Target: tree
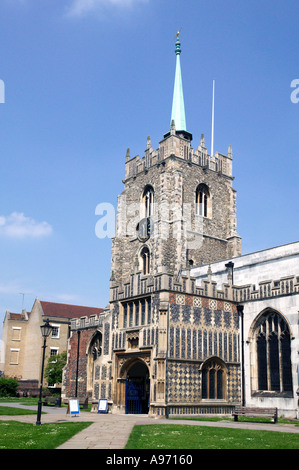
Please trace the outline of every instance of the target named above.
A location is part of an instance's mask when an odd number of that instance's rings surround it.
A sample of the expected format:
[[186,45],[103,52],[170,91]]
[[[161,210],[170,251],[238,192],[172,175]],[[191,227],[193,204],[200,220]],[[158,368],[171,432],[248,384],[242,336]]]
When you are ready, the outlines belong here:
[[67,361],[67,352],[65,351],[60,354],[53,356],[50,357],[47,365],[45,369],[45,377],[48,381],[48,385],[52,385],[57,384],[62,382],[62,375],[63,367],[66,365]]

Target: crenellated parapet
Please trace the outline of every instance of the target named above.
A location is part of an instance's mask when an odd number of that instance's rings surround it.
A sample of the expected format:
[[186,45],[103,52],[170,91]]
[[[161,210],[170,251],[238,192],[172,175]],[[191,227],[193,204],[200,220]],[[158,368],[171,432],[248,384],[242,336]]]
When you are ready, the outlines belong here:
[[240,303],[241,302],[256,300],[299,293],[299,276],[290,276],[275,280],[262,281],[258,285],[251,284],[240,286],[232,285],[229,279],[227,283],[222,284],[222,289],[217,288],[217,282],[212,280],[211,274],[207,275],[207,278],[201,280],[201,285],[196,285],[196,278],[186,274],[174,276],[167,273],[163,273],[153,276],[149,275],[145,276],[140,272],[130,275],[130,280],[122,285],[111,281],[110,294],[110,302],[127,300],[128,298],[137,297],[163,291],[182,293],[190,295],[215,298],[221,300],[226,300]]
[[98,315],[83,316],[79,318],[73,318],[71,321],[71,329],[72,331],[76,330],[80,330],[92,328],[102,328],[105,321],[110,313],[110,312],[109,308],[106,308],[102,314]]
[[209,155],[204,141],[204,137],[202,134],[200,145],[195,149],[192,148],[190,139],[186,138],[185,134],[176,131],[172,128],[171,132],[164,136],[164,139],[159,143],[159,147],[156,151],[152,147],[150,138],[147,139],[147,147],[142,158],[138,155],[132,158],[128,149],[126,156],[125,180],[136,177],[139,174],[165,162],[169,158],[177,158],[185,161],[191,165],[195,165],[200,167],[206,171],[211,171],[232,178],[232,155],[231,146],[229,146],[227,155],[217,152],[213,156]]

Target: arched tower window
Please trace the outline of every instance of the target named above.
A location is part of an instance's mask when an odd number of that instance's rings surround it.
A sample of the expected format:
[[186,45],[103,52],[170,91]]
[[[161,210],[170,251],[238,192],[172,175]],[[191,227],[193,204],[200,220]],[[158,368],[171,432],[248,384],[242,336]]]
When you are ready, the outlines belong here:
[[143,206],[144,217],[150,217],[153,215],[154,209],[154,190],[152,186],[148,185],[147,185],[144,190],[142,198]]
[[257,357],[257,379],[256,387],[258,391],[287,392],[292,391],[291,354],[290,332],[286,321],[278,312],[271,310],[267,310],[257,321],[253,331],[254,347]]
[[144,275],[149,274],[150,270],[150,252],[148,247],[146,246],[144,247],[143,247],[140,253],[140,267]]
[[196,190],[196,214],[205,217],[211,217],[211,211],[210,194],[209,187],[204,184],[199,184]]
[[213,358],[204,363],[202,369],[202,399],[225,400],[226,398],[226,368],[223,362],[217,358]]

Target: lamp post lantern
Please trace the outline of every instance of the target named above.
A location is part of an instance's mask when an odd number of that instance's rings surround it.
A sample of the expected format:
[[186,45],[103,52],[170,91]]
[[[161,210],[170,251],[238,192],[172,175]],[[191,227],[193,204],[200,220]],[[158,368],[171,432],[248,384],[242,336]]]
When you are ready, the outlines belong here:
[[41,375],[40,388],[38,405],[36,426],[37,425],[41,425],[41,419],[42,399],[42,388],[43,382],[44,364],[45,358],[46,340],[52,331],[53,327],[49,324],[49,319],[47,319],[44,324],[40,326],[42,335],[43,339],[44,337],[44,342],[42,347],[43,349],[42,364]]

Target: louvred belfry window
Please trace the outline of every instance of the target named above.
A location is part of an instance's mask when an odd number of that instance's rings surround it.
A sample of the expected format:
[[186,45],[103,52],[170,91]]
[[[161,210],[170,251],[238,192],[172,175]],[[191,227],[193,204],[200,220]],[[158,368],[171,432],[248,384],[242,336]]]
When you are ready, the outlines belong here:
[[143,195],[144,213],[144,217],[150,217],[153,215],[154,209],[154,189],[151,187],[153,186],[148,185],[145,189]]
[[196,214],[205,217],[211,217],[210,202],[210,195],[209,188],[204,184],[199,184],[196,190]]

